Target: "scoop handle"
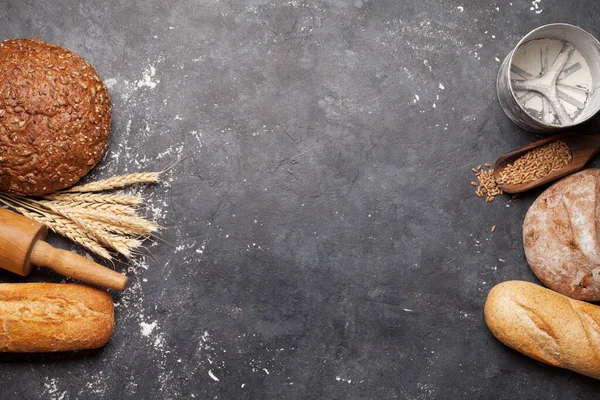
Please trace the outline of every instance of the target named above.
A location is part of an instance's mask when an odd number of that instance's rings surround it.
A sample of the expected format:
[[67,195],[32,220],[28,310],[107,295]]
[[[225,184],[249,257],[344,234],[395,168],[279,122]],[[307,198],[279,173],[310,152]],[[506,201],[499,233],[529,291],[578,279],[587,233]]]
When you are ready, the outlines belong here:
[[69,251],[57,249],[53,247],[45,241],[40,240],[36,242],[31,255],[31,262],[36,265],[47,267],[63,275],[97,285],[121,291],[125,289],[128,278],[124,275],[100,265],[86,258]]

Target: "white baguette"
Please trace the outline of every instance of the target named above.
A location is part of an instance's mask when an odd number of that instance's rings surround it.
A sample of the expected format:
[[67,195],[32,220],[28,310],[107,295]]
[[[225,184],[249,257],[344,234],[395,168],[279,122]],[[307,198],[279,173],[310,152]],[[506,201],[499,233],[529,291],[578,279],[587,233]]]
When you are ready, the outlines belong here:
[[0,284],[0,352],[50,352],[91,349],[100,347],[107,343],[112,335],[114,327],[114,308],[111,296],[107,292],[82,285],[70,284],[26,283],[22,284]]
[[506,345],[528,356],[551,365],[571,370],[600,380],[600,307],[580,301],[574,300],[545,288],[531,283],[519,281],[508,281],[495,286],[488,295],[484,311],[486,323],[494,336]]

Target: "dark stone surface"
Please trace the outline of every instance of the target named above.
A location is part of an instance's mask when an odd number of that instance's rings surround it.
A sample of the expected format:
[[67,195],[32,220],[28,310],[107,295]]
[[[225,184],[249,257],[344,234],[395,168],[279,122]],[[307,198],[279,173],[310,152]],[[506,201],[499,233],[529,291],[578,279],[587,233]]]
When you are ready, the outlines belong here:
[[[57,399],[130,398],[315,399],[319,398],[484,399],[597,399],[599,386],[591,379],[535,362],[503,346],[488,332],[481,314],[486,294],[494,284],[510,279],[536,280],[525,262],[520,234],[523,215],[539,191],[515,200],[503,196],[489,205],[474,196],[470,168],[536,138],[509,122],[495,99],[495,80],[499,62],[527,31],[549,22],[571,22],[599,36],[600,3],[593,1],[395,1],[152,1],[75,2],[4,1],[0,6],[0,38],[35,37],[62,45],[87,58],[109,84],[114,106],[113,142],[102,164],[90,176],[95,179],[129,171],[170,169],[162,185],[142,190],[150,198],[147,213],[167,228],[133,264],[116,263],[117,270],[127,270],[132,286],[122,295],[116,294],[116,330],[112,341],[102,350],[72,354],[0,356],[2,398]],[[62,281],[59,276],[39,271],[26,280]],[[81,251],[56,236],[52,243]],[[26,281],[3,272],[1,281]],[[586,125],[588,131],[598,126],[597,120]]]

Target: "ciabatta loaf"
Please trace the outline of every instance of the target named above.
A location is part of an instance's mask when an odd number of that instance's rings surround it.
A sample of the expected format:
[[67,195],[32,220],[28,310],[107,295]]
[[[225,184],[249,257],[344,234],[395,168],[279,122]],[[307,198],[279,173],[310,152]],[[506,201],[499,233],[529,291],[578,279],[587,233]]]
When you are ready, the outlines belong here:
[[105,291],[81,285],[71,284],[26,283],[22,284],[0,284],[0,352],[50,352],[91,349],[100,347],[107,343],[112,335],[114,326],[114,308],[111,296]]
[[496,338],[508,346],[528,356],[551,365],[571,370],[600,380],[600,307],[582,301],[574,300],[545,288],[531,283],[519,281],[507,281],[496,286],[490,291],[485,305],[484,314],[487,325]]

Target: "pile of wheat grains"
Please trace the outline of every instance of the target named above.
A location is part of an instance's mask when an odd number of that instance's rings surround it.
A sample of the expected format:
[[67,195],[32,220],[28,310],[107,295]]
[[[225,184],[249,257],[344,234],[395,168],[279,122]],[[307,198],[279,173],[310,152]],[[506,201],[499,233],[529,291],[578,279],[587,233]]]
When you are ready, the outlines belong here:
[[541,178],[550,173],[561,169],[568,165],[572,162],[572,155],[569,146],[563,141],[559,140],[538,148],[532,150],[526,153],[511,164],[508,164],[503,170],[499,172],[499,183],[520,184],[530,182]]
[[[486,197],[485,201],[486,203],[490,202],[494,200],[495,196],[504,194],[503,192],[497,185],[494,175],[494,169],[491,168],[491,164],[486,163],[482,166],[481,164],[474,168],[471,169],[479,181],[477,182],[474,181],[470,183],[476,188],[475,194],[479,197]],[[487,170],[483,168],[484,166],[491,169]]]

